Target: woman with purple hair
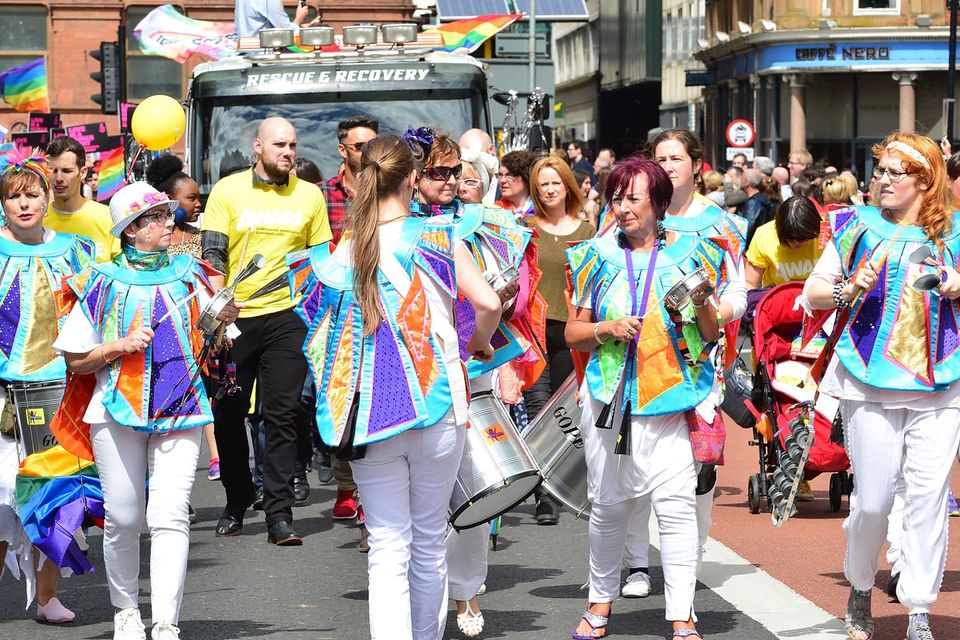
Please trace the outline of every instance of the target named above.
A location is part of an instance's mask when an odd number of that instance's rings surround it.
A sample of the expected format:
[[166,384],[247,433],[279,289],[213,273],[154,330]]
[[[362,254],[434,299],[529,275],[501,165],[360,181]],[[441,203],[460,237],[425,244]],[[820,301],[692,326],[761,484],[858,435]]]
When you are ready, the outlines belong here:
[[[565,338],[571,348],[591,353],[580,392],[583,403],[581,429],[588,470],[588,494],[593,506],[589,526],[590,559],[589,604],[572,636],[575,640],[604,637],[613,599],[617,597],[627,526],[634,511],[650,504],[658,517],[666,601],[666,617],[672,624],[674,638],[698,638],[693,607],[697,565],[696,472],[685,413],[707,397],[714,377],[713,362],[706,356],[720,335],[717,316],[711,301],[723,268],[724,248],[709,239],[683,234],[667,247],[663,220],[674,190],[668,175],[651,159],[635,157],[618,164],[609,176],[618,205],[616,234],[584,241],[567,251],[573,290]],[[686,298],[669,306],[664,299],[673,286],[696,272],[701,279]]]

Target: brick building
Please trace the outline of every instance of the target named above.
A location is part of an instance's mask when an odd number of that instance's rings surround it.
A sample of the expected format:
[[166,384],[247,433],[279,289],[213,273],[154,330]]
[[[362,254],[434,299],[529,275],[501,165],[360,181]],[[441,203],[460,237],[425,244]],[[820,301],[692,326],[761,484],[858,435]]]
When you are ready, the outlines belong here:
[[[148,12],[161,3],[138,0],[45,0],[27,3],[15,0],[0,1],[0,70],[15,66],[40,56],[46,56],[51,111],[62,113],[65,126],[105,120],[111,134],[118,133],[117,116],[103,115],[90,96],[99,91],[99,86],[89,75],[99,69],[99,63],[89,55],[89,51],[98,49],[100,42],[117,40],[118,27],[125,26],[127,33],[127,100],[134,103],[151,95],[162,93],[178,98],[184,97],[193,67],[203,60],[196,55],[183,65],[160,57],[142,55],[132,37],[133,28]],[[362,22],[388,22],[411,21],[415,10],[412,0],[357,0],[344,6],[324,12],[324,23],[335,27]],[[190,18],[226,22],[233,22],[234,0],[181,0],[171,2]],[[26,121],[26,114],[13,111],[7,103],[0,103],[0,123],[8,128]],[[292,12],[296,5],[295,0],[284,0],[285,7]]]

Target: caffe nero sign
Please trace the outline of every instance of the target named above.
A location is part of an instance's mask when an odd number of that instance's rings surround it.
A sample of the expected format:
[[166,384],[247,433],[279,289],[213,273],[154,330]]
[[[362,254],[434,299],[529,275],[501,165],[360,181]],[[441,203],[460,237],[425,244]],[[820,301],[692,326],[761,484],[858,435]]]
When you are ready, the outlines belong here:
[[808,42],[768,46],[759,49],[755,71],[785,71],[809,69],[854,69],[876,67],[890,67],[906,65],[912,68],[923,69],[947,68],[948,46],[945,40],[891,41],[883,42],[871,41],[827,42],[820,44]]

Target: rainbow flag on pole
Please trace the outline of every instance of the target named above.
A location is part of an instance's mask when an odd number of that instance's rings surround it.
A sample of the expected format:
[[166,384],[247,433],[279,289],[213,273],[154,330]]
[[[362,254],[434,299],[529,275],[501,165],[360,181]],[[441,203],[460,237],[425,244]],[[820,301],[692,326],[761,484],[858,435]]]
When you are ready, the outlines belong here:
[[22,112],[38,111],[46,113],[50,112],[48,98],[48,82],[45,59],[41,57],[22,65],[8,69],[0,74],[0,86],[2,86],[2,98],[17,111]]
[[123,145],[112,150],[101,152],[99,162],[97,201],[106,201],[115,193],[126,184],[124,150]]
[[452,52],[459,49],[466,49],[468,53],[474,51],[481,46],[484,42],[521,18],[523,14],[503,14],[499,15],[484,15],[452,22],[430,29],[424,30],[423,34],[440,34],[443,40],[443,46],[436,47],[435,50]]
[[237,53],[237,40],[234,23],[204,21],[189,18],[180,13],[173,5],[167,4],[155,8],[136,25],[133,34],[144,54],[162,56],[183,63],[193,55],[198,54],[217,60]]

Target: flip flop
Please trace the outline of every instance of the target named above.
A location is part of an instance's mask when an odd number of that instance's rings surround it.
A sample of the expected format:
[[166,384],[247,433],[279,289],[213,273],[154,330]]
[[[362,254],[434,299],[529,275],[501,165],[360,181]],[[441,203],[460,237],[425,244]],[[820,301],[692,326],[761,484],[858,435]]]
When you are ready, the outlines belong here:
[[596,640],[605,637],[606,633],[600,636],[596,636],[592,635],[592,631],[602,627],[606,627],[609,622],[609,616],[604,616],[592,613],[588,610],[583,613],[581,618],[586,621],[591,628],[591,635],[582,635],[577,633],[576,629],[571,633],[572,640]]
[[698,640],[703,640],[702,636],[699,633],[696,629],[678,629],[673,631],[673,639],[679,638],[686,639],[691,638],[695,638]]

